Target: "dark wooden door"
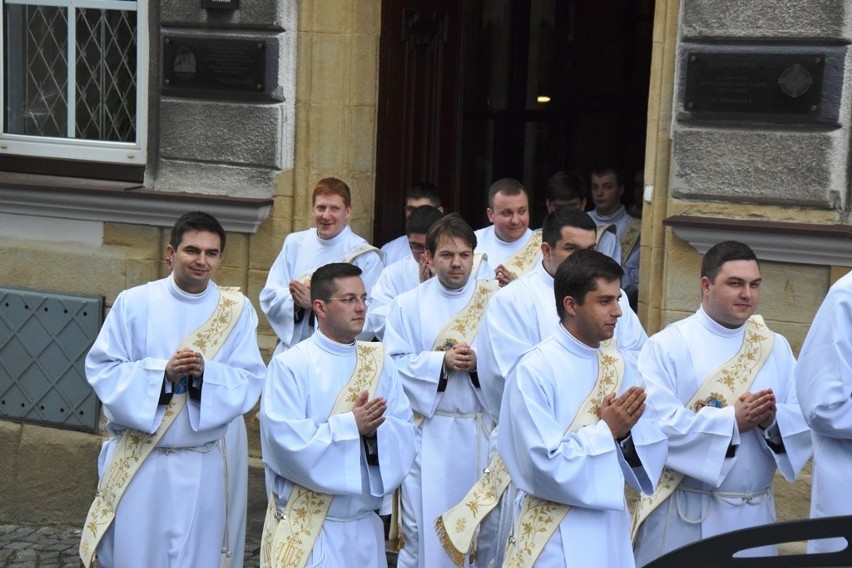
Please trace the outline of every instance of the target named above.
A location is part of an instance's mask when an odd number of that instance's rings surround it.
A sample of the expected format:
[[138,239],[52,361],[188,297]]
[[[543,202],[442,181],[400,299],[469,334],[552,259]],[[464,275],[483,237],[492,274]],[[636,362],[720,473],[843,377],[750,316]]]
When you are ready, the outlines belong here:
[[458,210],[459,193],[457,188],[460,135],[461,4],[460,0],[385,0],[382,5],[382,30],[380,50],[380,84],[377,135],[377,163],[374,237],[375,243],[383,243],[403,232],[404,194],[411,184],[418,181],[428,181],[438,185],[447,211]]
[[556,171],[569,168],[588,178],[589,170],[605,162],[620,168],[628,177],[643,166],[654,2],[648,0],[383,0],[378,131],[375,238],[382,242],[401,233],[404,192],[413,181],[428,180],[439,185],[448,210],[457,210],[476,228],[486,224],[487,189],[494,180],[504,177],[519,178],[532,193],[533,225],[539,224],[544,212],[543,184]]

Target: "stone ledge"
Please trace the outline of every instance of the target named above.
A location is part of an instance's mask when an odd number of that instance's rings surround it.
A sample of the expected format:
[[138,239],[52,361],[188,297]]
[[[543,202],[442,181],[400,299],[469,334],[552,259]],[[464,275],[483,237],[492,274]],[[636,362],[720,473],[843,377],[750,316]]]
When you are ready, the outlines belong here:
[[685,240],[702,255],[712,246],[723,240],[735,240],[750,245],[760,260],[825,266],[852,266],[852,225],[815,225],[811,224],[682,215],[675,215],[664,219],[663,224],[672,228],[677,236]]
[[188,211],[202,209],[216,217],[227,231],[253,234],[269,214],[273,203],[272,199],[217,196],[194,193],[176,193],[153,191],[132,183],[27,174],[0,172],[0,207],[5,213],[81,220],[171,227],[177,217]]

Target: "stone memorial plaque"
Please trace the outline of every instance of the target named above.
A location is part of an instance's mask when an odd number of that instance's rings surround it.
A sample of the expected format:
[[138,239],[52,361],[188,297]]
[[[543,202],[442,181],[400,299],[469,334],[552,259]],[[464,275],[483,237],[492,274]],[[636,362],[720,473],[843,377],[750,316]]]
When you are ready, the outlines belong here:
[[804,54],[787,52],[777,53],[688,51],[685,55],[685,83],[683,110],[691,114],[690,118],[732,117],[741,120],[746,119],[792,121],[820,121],[823,117],[823,89],[825,54],[817,53]]
[[267,51],[265,41],[216,37],[207,38],[167,36],[163,41],[163,93],[190,96],[213,92],[223,94],[250,96],[265,95],[266,84]]

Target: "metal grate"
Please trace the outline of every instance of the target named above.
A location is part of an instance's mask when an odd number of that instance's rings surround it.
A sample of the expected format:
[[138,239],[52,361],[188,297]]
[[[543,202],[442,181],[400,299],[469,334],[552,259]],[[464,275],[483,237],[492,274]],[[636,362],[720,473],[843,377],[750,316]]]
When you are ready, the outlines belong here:
[[85,357],[96,337],[102,322],[102,302],[100,298],[62,295],[35,291],[0,288],[0,417],[80,430],[97,431],[99,411],[97,397],[85,379],[84,363]]

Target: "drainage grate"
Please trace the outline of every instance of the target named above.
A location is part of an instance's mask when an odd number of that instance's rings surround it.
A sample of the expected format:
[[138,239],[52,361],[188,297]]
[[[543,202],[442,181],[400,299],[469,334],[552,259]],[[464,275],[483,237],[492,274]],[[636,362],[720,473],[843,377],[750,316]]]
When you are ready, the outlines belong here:
[[102,320],[102,298],[75,296],[0,287],[0,417],[66,428],[96,432],[98,428],[99,410],[97,397],[85,379],[84,360],[98,333]]

